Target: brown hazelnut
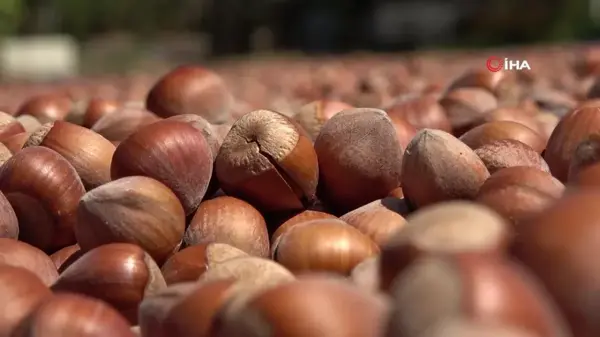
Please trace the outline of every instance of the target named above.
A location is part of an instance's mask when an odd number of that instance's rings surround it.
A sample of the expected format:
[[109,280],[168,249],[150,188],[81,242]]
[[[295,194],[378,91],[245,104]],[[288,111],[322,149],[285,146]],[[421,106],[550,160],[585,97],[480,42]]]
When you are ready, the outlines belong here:
[[90,129],[101,135],[110,141],[117,142],[122,141],[142,127],[160,120],[160,118],[147,110],[143,108],[129,106],[125,105],[113,113],[101,117]]
[[371,202],[344,215],[339,219],[356,228],[375,242],[379,246],[383,245],[389,238],[392,235],[399,230],[405,225],[406,221],[401,214],[404,210],[405,206],[403,200],[391,197],[388,197]]
[[13,208],[8,200],[2,192],[0,192],[0,238],[4,238],[13,239],[17,240],[19,236],[19,225],[18,220]]
[[65,247],[54,253],[50,255],[50,257],[59,273],[60,273],[69,265],[76,259],[80,257],[82,254],[81,250],[78,244],[75,244],[70,246]]
[[50,289],[40,280],[38,276],[26,269],[7,265],[0,265],[0,302],[5,304],[0,309],[0,336],[13,336],[12,333],[21,321],[36,307],[42,302],[52,296]]
[[65,119],[74,107],[73,101],[71,99],[68,95],[53,93],[43,94],[33,96],[24,102],[19,108],[15,115],[18,116],[25,114],[31,115],[37,119],[42,123],[52,122],[52,121]]
[[501,100],[511,102],[519,98],[519,87],[516,82],[516,78],[507,70],[502,70],[495,72],[488,71],[487,69],[479,69],[466,72],[455,80],[450,86],[450,90],[455,90],[461,88],[479,88],[484,89],[493,94]]
[[481,320],[463,319],[449,319],[427,330],[427,332],[418,337],[536,337],[538,335],[520,327],[510,325],[496,322],[482,322]]
[[113,113],[118,110],[120,104],[115,101],[101,98],[93,98],[88,102],[87,107],[84,113],[82,124],[83,127],[90,128],[100,119],[106,115]]
[[58,153],[46,147],[31,147],[20,150],[0,167],[0,189],[5,195],[16,213],[19,223],[19,236],[21,240],[31,244],[45,251],[52,252],[64,247],[75,243],[74,228],[76,217],[77,204],[85,192],[84,187],[74,167]]
[[316,139],[324,123],[337,113],[343,110],[354,108],[350,105],[344,102],[329,100],[318,100],[304,105],[293,117],[296,122],[305,130],[313,141]]
[[26,131],[22,124],[14,117],[4,112],[0,112],[0,139],[5,139],[9,137]]
[[191,221],[187,229],[183,238],[185,245],[190,246],[210,242],[216,242],[225,243],[242,250],[251,255],[262,257],[269,257],[269,235],[267,230],[266,223],[261,213],[249,204],[242,200],[227,196],[224,196],[202,202]]
[[287,219],[280,225],[277,228],[271,237],[271,241],[272,245],[271,252],[273,252],[276,245],[280,236],[286,232],[291,228],[299,224],[313,220],[324,219],[337,219],[337,217],[331,214],[325,212],[313,210],[305,210]]
[[397,135],[392,121],[383,110],[363,108],[346,110],[335,115],[324,124],[314,145],[319,161],[319,184],[318,188],[320,199],[334,208],[337,213],[343,214],[375,200],[383,198],[393,189],[399,186],[402,157],[402,149],[397,139]]
[[29,270],[37,276],[45,285],[49,286],[54,283],[58,276],[56,269],[51,259],[42,251],[30,245],[20,241],[6,238],[0,238],[0,265],[5,265],[19,267]]
[[25,114],[17,117],[16,118],[16,119],[23,127],[25,131],[30,133],[33,132],[43,124],[38,121],[38,119],[30,115]]
[[407,224],[393,236],[382,246],[380,260],[381,286],[383,290],[389,290],[395,277],[417,258],[434,254],[448,254],[466,252],[503,253],[509,243],[510,233],[507,222],[499,215],[490,209],[472,202],[460,201],[453,201],[430,206],[414,213],[407,217]]
[[481,187],[478,194],[484,194],[490,191],[501,189],[507,186],[520,186],[534,189],[555,198],[560,198],[563,194],[565,187],[562,183],[555,178],[549,173],[532,167],[520,166],[516,166],[499,170],[489,177]]
[[416,128],[407,122],[404,118],[397,116],[389,115],[390,119],[391,119],[397,134],[397,139],[402,149],[405,149],[417,132]]
[[41,146],[46,147],[55,151],[65,158],[75,169],[79,175],[84,186],[88,190],[95,188],[110,181],[110,167],[113,154],[116,147],[103,137],[96,133],[83,127],[70,123],[62,121],[55,121],[57,122],[47,123],[33,132],[23,147]]
[[10,150],[13,154],[22,149],[23,145],[26,143],[30,136],[30,133],[26,132],[24,132],[9,137],[0,141],[4,145]]
[[569,322],[574,336],[593,336],[600,333],[600,327],[597,323],[597,312],[592,304],[597,286],[593,280],[598,279],[600,271],[596,267],[596,261],[592,258],[600,246],[597,220],[600,216],[598,201],[600,194],[597,189],[585,189],[566,194],[552,206],[518,227],[513,249],[514,255],[528,267],[537,276],[556,302]]
[[105,244],[117,242],[123,242],[135,244],[144,249],[156,261],[161,264],[168,258],[179,245],[185,231],[185,215],[181,204],[174,193],[162,183],[150,178],[139,176],[133,176],[115,180],[92,190],[86,193],[81,199],[78,209],[78,220],[75,230],[76,240],[84,252]]
[[463,253],[449,256],[426,257],[417,261],[398,277],[392,290],[393,302],[393,309],[389,318],[386,336],[418,336],[428,329],[449,319],[481,320],[519,326],[540,336],[570,337],[568,328],[553,303],[547,296],[540,284],[522,267],[506,258],[488,255]]
[[42,303],[31,312],[27,316],[11,336],[16,337],[68,336],[93,337],[105,336],[118,337],[131,337],[135,336],[125,318],[107,304],[99,300],[74,294],[59,294]]
[[385,107],[384,109],[392,119],[396,116],[404,119],[418,130],[426,128],[433,129],[439,129],[447,132],[451,132],[451,124],[444,110],[434,95],[423,95],[405,99],[398,100]]
[[374,256],[364,260],[360,263],[354,267],[350,275],[350,280],[356,285],[362,289],[371,292],[375,293],[379,292],[380,288],[380,274],[379,269],[380,265],[379,256]]
[[203,283],[211,282],[219,280],[235,280],[250,285],[262,285],[277,284],[283,282],[288,282],[295,279],[294,275],[282,265],[270,260],[262,258],[247,256],[240,256],[242,257],[231,258],[215,264],[200,276],[199,281]]
[[478,126],[464,133],[459,139],[471,148],[475,150],[484,145],[498,140],[511,139],[519,141],[527,145],[539,153],[540,153],[544,150],[546,145],[544,139],[537,133],[535,131],[520,123],[509,121],[496,121],[494,122],[489,122]]
[[159,116],[165,118],[176,115],[187,114],[198,114],[214,124],[223,123],[229,119],[233,100],[231,95],[221,77],[215,73],[205,68],[194,66],[180,66],[162,77],[149,92],[146,101],[147,108]]
[[234,314],[225,316],[221,321],[216,333],[216,337],[238,337],[250,335],[260,337],[268,337],[272,331],[277,331],[279,336],[346,337],[374,337],[379,335],[380,330],[388,311],[388,304],[378,296],[364,292],[343,280],[335,278],[319,276],[311,276],[292,282],[282,284],[255,295],[241,308]]
[[529,113],[526,109],[518,107],[500,107],[487,113],[482,117],[481,124],[485,123],[501,121],[507,121],[516,122],[522,124],[535,131],[541,135],[544,136],[542,128],[538,119],[539,113]]
[[379,249],[375,242],[355,228],[338,219],[321,219],[319,220],[312,220],[289,228],[279,239],[273,253],[273,259],[295,273],[302,273],[316,271],[332,272],[344,275],[349,275],[352,269],[363,260],[378,253]]
[[206,271],[216,264],[220,263],[233,258],[248,256],[245,252],[227,244],[219,243],[206,243],[187,247],[175,253],[162,265],[161,270],[167,284],[168,285],[179,283],[195,281]]
[[469,147],[451,135],[441,130],[422,129],[415,136],[405,151],[402,166],[402,179],[401,183],[404,194],[412,206],[419,208],[438,202],[456,199],[473,199],[484,181],[489,177],[489,173],[484,163]]
[[576,149],[580,142],[584,140],[591,134],[600,132],[600,108],[596,107],[590,107],[573,110],[563,117],[554,130],[549,140],[544,154],[544,158],[548,164],[553,175],[558,179],[564,182],[568,179],[568,172],[571,160]]
[[569,175],[568,173],[569,180],[572,180],[579,172],[587,167],[595,164],[600,161],[600,134],[590,134],[589,136],[578,144],[572,156],[571,161],[569,167]]
[[485,114],[492,110],[497,108],[498,103],[495,97],[491,93],[486,90],[477,88],[460,88],[448,92],[439,102],[445,110],[450,121],[454,135],[460,136],[473,127],[478,124]]
[[319,173],[318,169],[317,156],[311,142],[297,124],[281,114],[267,110],[256,110],[241,117],[233,126],[225,138],[221,147],[215,163],[215,171],[221,187],[226,194],[245,200],[263,212],[278,212],[300,210],[314,202]]
[[184,208],[186,215],[193,213],[201,202],[207,190],[212,175],[213,163],[211,150],[204,136],[193,127],[183,122],[164,120],[146,126],[134,133],[118,145],[113,157],[111,165],[111,175],[113,179],[136,175],[150,177],[159,181],[171,189],[179,199]]
[[168,120],[186,123],[200,131],[207,141],[212,153],[213,159],[216,159],[223,137],[217,133],[214,126],[201,116],[192,114],[186,114],[182,115],[178,115],[167,118],[166,120]]
[[121,243],[114,243],[98,247],[86,253],[64,270],[52,287],[53,291],[58,293],[67,292],[90,296],[106,302],[119,311],[134,326],[137,322],[138,307],[144,297],[153,295],[166,286],[165,282],[158,267],[149,255],[136,245]]
[[543,171],[549,172],[549,167],[540,154],[529,146],[517,140],[511,139],[504,139],[490,142],[481,146],[474,151],[484,163],[491,175],[501,169],[509,167],[520,166],[527,166],[537,168]]

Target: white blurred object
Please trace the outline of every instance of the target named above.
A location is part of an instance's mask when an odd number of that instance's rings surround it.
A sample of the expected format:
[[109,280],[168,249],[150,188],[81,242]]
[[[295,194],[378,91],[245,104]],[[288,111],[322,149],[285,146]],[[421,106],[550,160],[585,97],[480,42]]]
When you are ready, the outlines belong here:
[[49,80],[73,76],[77,74],[79,69],[79,47],[76,41],[72,37],[61,35],[47,35],[42,36],[37,36],[13,38],[8,38],[2,41],[0,49],[0,66],[3,76],[15,79],[42,80]]

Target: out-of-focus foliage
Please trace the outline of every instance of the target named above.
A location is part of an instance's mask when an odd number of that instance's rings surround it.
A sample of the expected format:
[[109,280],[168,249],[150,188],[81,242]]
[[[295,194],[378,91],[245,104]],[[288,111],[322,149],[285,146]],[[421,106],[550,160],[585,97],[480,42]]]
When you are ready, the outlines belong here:
[[16,32],[21,19],[22,9],[22,0],[0,0],[0,34],[11,34]]

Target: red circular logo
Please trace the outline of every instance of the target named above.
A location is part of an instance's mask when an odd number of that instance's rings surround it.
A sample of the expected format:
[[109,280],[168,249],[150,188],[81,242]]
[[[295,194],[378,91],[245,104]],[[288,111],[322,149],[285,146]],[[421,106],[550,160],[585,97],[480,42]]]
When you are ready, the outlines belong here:
[[493,56],[492,56],[487,59],[486,66],[490,72],[497,72],[503,69],[503,63],[501,58]]

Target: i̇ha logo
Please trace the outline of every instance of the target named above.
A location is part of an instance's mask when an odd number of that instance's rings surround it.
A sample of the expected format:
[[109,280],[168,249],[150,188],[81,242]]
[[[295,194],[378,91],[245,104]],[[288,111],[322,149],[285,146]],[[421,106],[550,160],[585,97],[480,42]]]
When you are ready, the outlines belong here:
[[531,70],[529,63],[525,60],[513,60],[506,58],[501,58],[492,56],[487,59],[486,64],[487,69],[492,72],[497,72],[504,69],[509,71],[516,70]]

